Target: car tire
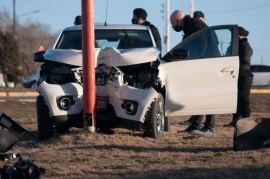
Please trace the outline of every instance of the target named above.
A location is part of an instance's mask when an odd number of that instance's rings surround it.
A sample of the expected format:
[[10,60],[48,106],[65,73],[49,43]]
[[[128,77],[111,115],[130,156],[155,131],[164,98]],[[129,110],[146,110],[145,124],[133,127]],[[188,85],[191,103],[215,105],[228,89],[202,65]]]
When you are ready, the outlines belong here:
[[58,125],[60,126],[56,126],[55,129],[57,133],[61,134],[65,134],[69,132],[69,127],[65,125]]
[[151,107],[148,113],[148,120],[149,124],[146,130],[146,132],[145,134],[150,137],[159,138],[163,136],[164,129],[165,125],[165,118],[164,101],[163,97],[160,93],[159,96],[151,105]]
[[48,139],[52,137],[53,137],[54,134],[53,129],[52,120],[50,116],[49,115],[49,111],[48,107],[45,103],[44,98],[42,95],[38,95],[40,96],[37,96],[36,104],[37,114],[38,134],[38,138],[42,140]]

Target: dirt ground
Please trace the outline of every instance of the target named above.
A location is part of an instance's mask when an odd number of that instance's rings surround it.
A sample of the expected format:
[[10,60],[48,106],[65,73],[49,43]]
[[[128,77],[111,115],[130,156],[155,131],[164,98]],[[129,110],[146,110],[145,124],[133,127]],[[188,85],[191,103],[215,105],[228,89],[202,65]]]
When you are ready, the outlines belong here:
[[[46,169],[43,178],[120,178],[142,179],[151,178],[225,178],[269,178],[270,174],[270,148],[263,148],[254,150],[238,151],[233,151],[233,140],[234,128],[224,128],[223,125],[231,121],[231,115],[216,115],[216,124],[213,136],[208,138],[196,138],[189,134],[180,134],[176,132],[187,127],[178,123],[185,120],[190,116],[171,118],[172,119],[170,132],[166,132],[162,138],[156,139],[143,137],[141,132],[136,131],[134,134],[130,130],[122,129],[115,129],[115,134],[107,134],[97,133],[91,134],[86,132],[81,129],[72,128],[70,133],[62,135],[56,134],[52,139],[45,141],[40,141],[27,137],[20,139],[12,149],[6,153],[27,153],[31,155],[35,164]],[[0,104],[0,113],[4,113],[17,122],[36,136],[37,130],[35,102],[19,101],[2,101]],[[270,118],[270,94],[251,94],[251,100],[252,116],[266,118]],[[2,165],[12,165],[16,160],[2,162]]]

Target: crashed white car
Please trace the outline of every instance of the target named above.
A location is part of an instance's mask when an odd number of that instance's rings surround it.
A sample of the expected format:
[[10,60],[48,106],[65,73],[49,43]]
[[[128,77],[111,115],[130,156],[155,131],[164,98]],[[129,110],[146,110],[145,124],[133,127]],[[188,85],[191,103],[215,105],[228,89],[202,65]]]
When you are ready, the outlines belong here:
[[[227,25],[210,27],[199,31],[184,40],[163,57],[161,58],[149,28],[141,25],[95,25],[95,45],[96,79],[96,127],[102,129],[111,129],[117,127],[124,127],[129,129],[143,131],[145,135],[153,137],[161,137],[164,131],[168,130],[170,125],[168,117],[175,116],[231,113],[236,112],[238,70],[239,66],[238,53],[238,35],[237,25]],[[55,130],[59,132],[67,132],[70,127],[83,127],[83,83],[81,25],[67,28],[61,33],[52,50],[34,53],[35,62],[44,62],[38,70],[37,85],[37,90],[40,94],[37,98],[38,138],[49,138],[53,136]]]

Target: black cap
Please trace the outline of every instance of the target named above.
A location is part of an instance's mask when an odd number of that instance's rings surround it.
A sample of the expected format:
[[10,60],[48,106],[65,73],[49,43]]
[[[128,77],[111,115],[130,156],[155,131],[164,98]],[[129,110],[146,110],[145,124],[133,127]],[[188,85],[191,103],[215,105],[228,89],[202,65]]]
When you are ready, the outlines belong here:
[[74,25],[81,25],[81,16],[76,16],[75,18]]
[[203,12],[199,11],[195,11],[193,15],[193,18],[204,18],[205,17]]
[[146,20],[147,14],[147,13],[144,9],[140,8],[136,8],[135,10],[134,8],[133,14],[138,18],[143,18],[141,19]]
[[239,36],[245,36],[245,37],[249,35],[249,31],[245,30],[243,27],[239,26],[238,28],[238,32]]

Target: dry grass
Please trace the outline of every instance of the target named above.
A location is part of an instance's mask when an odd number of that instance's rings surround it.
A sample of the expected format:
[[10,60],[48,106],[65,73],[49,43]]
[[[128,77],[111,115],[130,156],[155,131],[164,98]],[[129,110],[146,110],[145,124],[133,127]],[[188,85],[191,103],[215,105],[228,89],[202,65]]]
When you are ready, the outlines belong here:
[[[256,178],[270,178],[270,148],[265,148],[256,150],[240,151],[233,151],[233,137],[234,129],[221,127],[230,121],[232,115],[217,115],[215,131],[213,136],[209,138],[194,138],[189,134],[178,134],[177,131],[187,127],[178,123],[189,117],[172,118],[172,124],[171,131],[164,134],[164,138],[156,139],[143,137],[141,132],[132,133],[132,131],[124,129],[115,129],[115,133],[111,135],[98,133],[91,134],[85,132],[81,129],[72,128],[69,134],[61,135],[57,135],[48,141],[42,142],[25,138],[19,141],[8,153],[29,153],[34,160],[35,164],[46,169],[46,172],[43,178],[108,178],[113,179],[128,178],[132,179],[165,178],[208,178],[235,178],[239,179]],[[35,102],[14,102],[0,102],[0,111],[5,113],[35,135],[37,130],[35,106]],[[270,98],[268,95],[252,95],[252,115],[270,118],[269,106]],[[10,161],[3,164],[12,165],[15,161]]]

